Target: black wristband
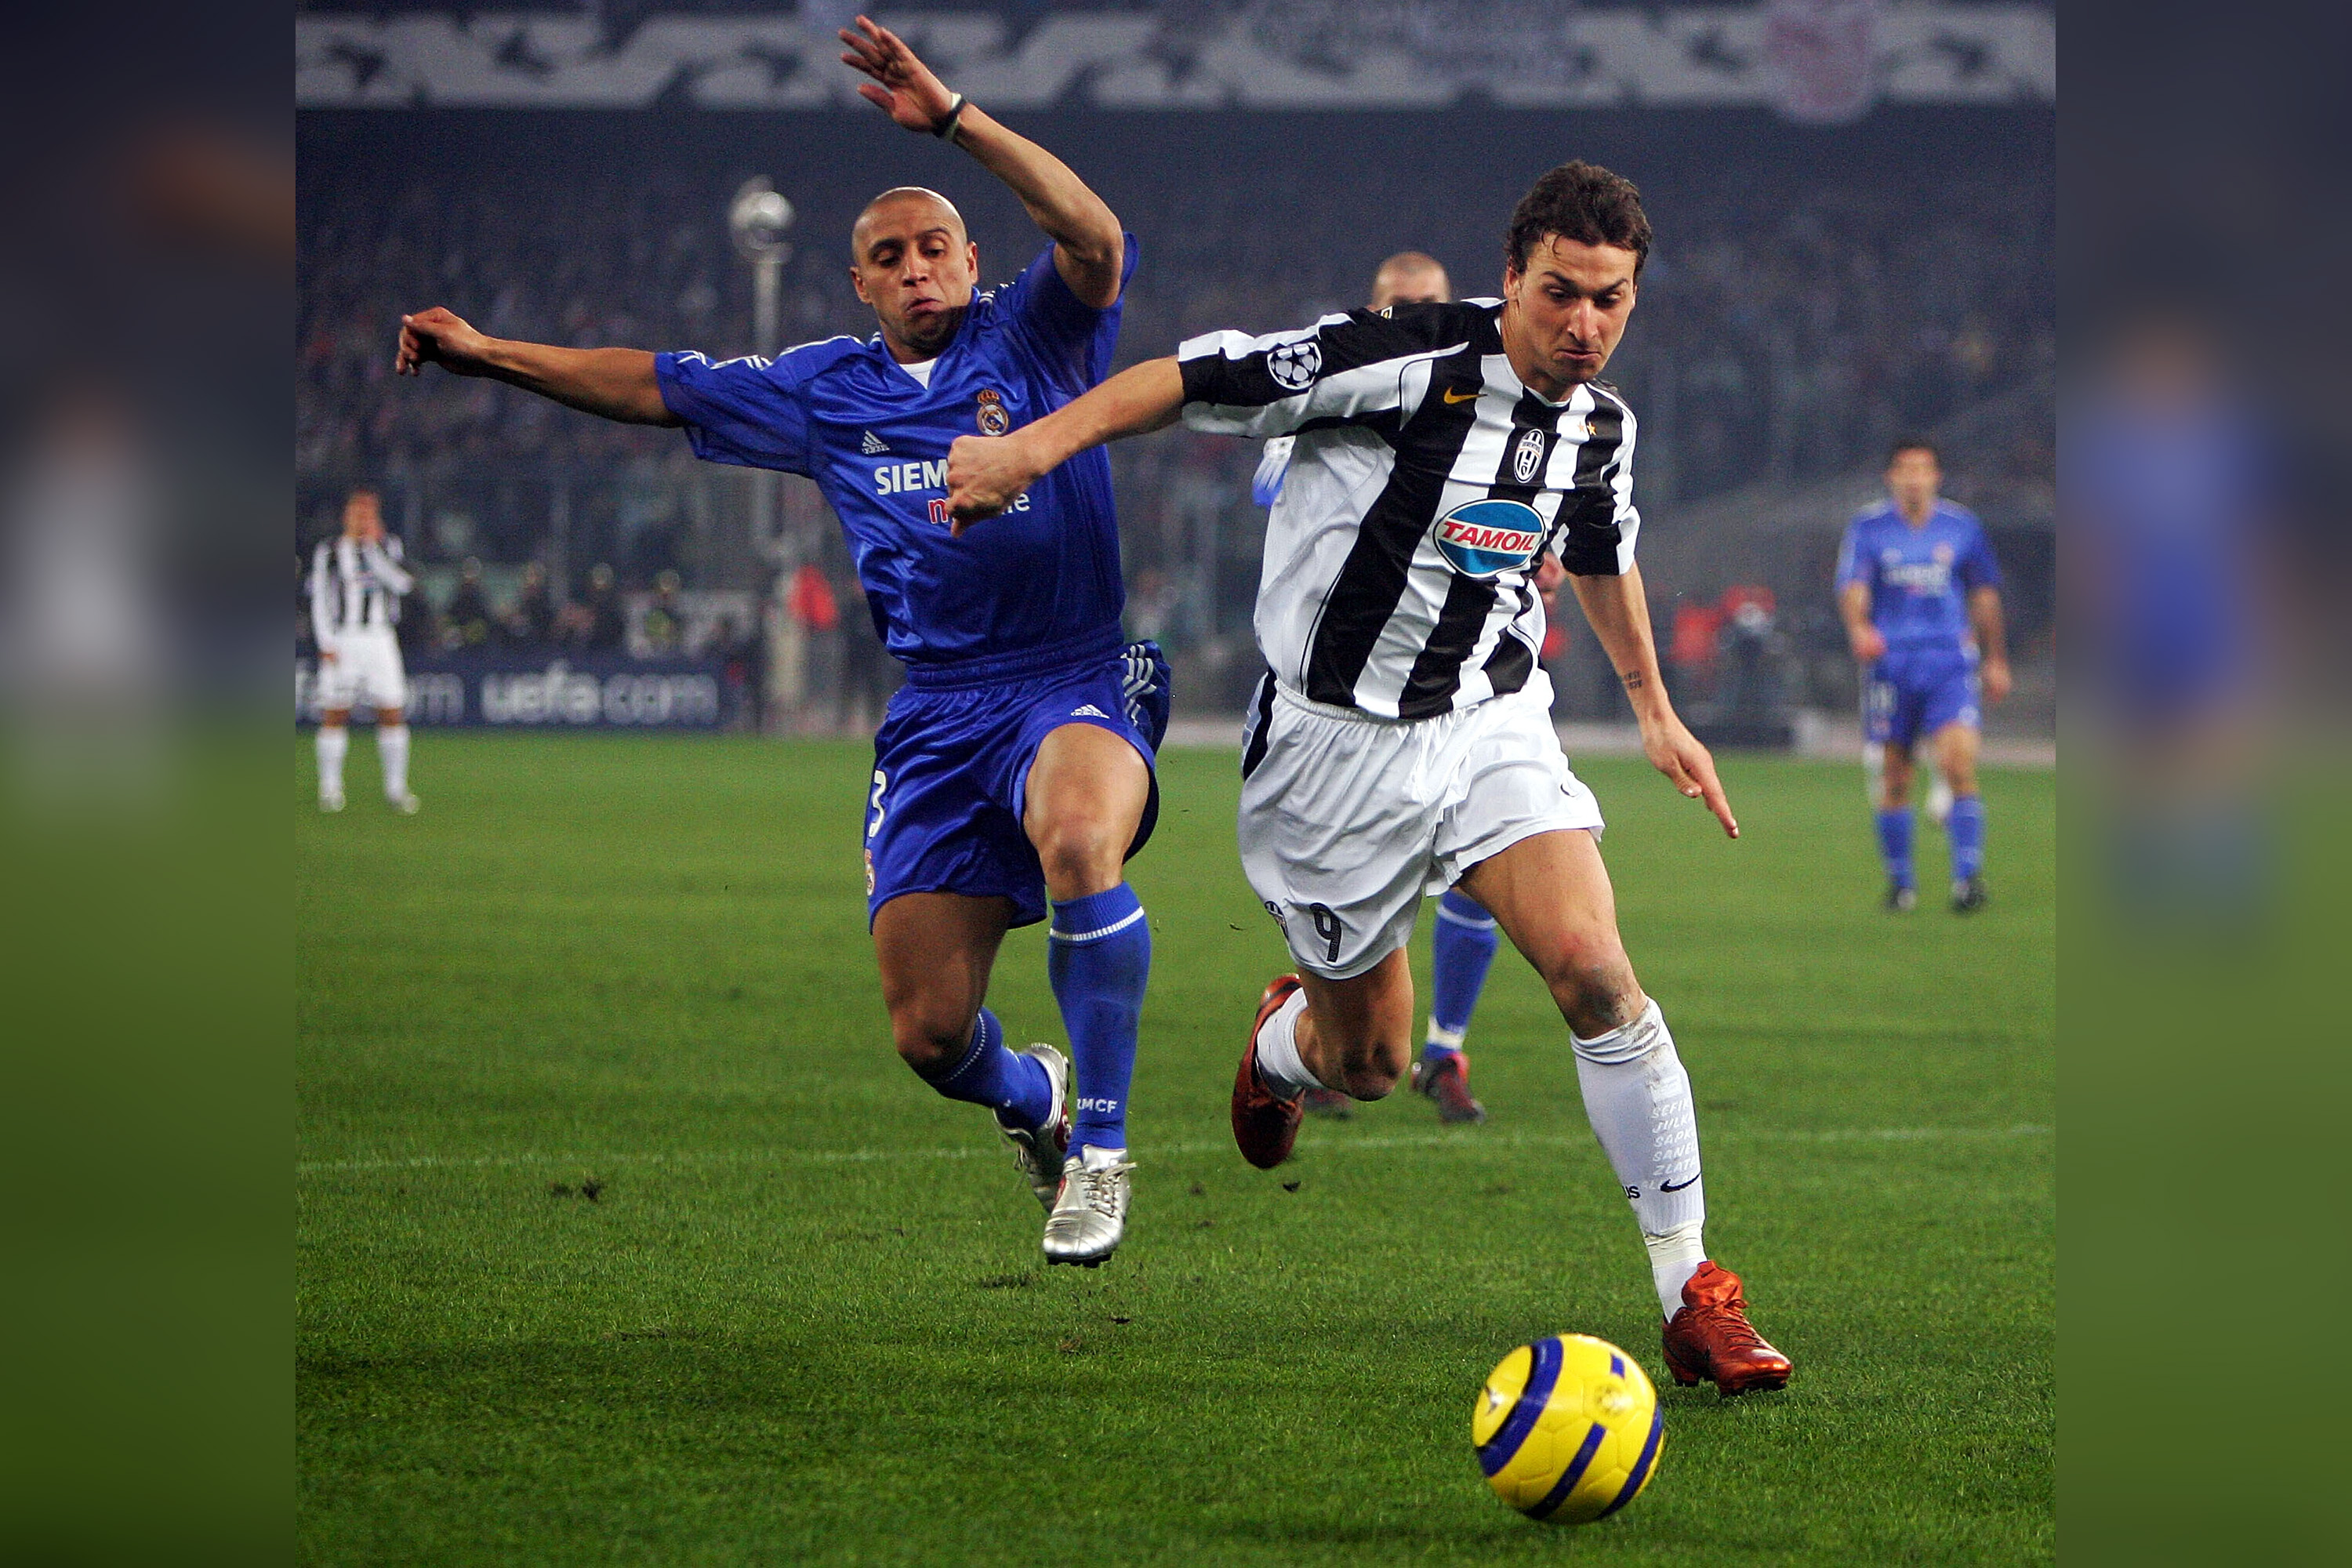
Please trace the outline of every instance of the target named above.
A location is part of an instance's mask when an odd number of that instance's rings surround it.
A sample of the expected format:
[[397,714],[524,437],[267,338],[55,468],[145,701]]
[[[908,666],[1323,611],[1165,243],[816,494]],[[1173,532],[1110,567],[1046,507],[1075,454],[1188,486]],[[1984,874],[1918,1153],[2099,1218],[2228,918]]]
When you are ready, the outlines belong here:
[[953,143],[961,115],[968,101],[964,94],[958,92],[952,94],[948,110],[932,131],[932,135]]

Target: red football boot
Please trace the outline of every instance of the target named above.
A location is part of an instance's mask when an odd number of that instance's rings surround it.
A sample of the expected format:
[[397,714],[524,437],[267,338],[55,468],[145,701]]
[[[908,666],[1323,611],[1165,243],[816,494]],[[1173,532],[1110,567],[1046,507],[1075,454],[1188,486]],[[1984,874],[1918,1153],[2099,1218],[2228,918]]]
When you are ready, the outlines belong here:
[[1664,1327],[1664,1358],[1675,1383],[1685,1387],[1711,1378],[1725,1396],[1785,1386],[1792,1372],[1790,1361],[1759,1335],[1748,1321],[1740,1278],[1710,1261],[1703,1261],[1682,1292],[1685,1304]]
[[1267,1019],[1300,988],[1301,983],[1296,973],[1277,977],[1264,992],[1236,1076],[1231,1105],[1231,1121],[1236,1143],[1247,1162],[1260,1169],[1273,1169],[1289,1157],[1303,1114],[1300,1099],[1280,1100],[1265,1085],[1257,1069],[1257,1037]]

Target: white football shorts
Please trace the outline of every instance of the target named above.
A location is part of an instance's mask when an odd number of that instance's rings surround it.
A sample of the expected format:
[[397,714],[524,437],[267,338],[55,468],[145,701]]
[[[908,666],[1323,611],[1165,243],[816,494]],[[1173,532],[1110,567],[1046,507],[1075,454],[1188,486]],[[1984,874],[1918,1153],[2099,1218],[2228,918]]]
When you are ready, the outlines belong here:
[[1538,670],[1522,690],[1432,719],[1393,722],[1303,700],[1263,679],[1245,725],[1238,838],[1244,871],[1255,893],[1283,929],[1299,965],[1328,979],[1351,979],[1409,942],[1422,898],[1451,886],[1477,863],[1531,836],[1560,830],[1599,830],[1604,826],[1595,795],[1570,772],[1551,721],[1549,679]]
[[319,702],[322,710],[337,710],[356,708],[404,709],[407,702],[407,685],[397,641],[389,630],[344,635],[336,644],[338,658],[319,660]]

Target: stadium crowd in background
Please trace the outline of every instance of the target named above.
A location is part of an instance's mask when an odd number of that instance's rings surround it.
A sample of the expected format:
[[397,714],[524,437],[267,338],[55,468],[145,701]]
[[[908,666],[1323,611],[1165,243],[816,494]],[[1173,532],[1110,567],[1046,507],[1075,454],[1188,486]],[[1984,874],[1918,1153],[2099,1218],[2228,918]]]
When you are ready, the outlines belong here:
[[[492,333],[570,344],[693,342],[732,352],[751,346],[751,288],[726,235],[720,171],[690,166],[676,180],[592,168],[575,181],[528,179],[491,168],[461,183],[419,169],[388,193],[370,181],[306,184],[301,210],[296,437],[297,487],[308,495],[359,475],[378,476],[420,562],[551,560],[549,507],[514,490],[556,475],[603,498],[573,508],[574,559],[613,562],[624,589],[646,590],[666,569],[709,587],[719,569],[681,545],[681,454],[658,431],[565,418],[539,400],[484,380],[432,399],[389,398],[381,325],[404,300],[446,298]],[[1694,500],[1763,479],[1795,483],[1874,463],[1889,437],[2006,395],[2031,405],[2021,428],[2046,431],[2055,344],[2047,191],[1990,174],[1909,186],[1870,176],[1760,188],[1668,165],[1645,173],[1675,211],[1674,234],[1643,279],[1646,331],[1614,374],[1650,410],[1659,438],[1644,505]],[[1171,163],[1143,212],[1122,201],[1149,244],[1123,336],[1127,359],[1163,351],[1210,322],[1272,327],[1353,304],[1361,289],[1357,204],[1321,187],[1331,170],[1297,166],[1240,191],[1213,169]],[[1249,502],[1251,449],[1181,437],[1118,453],[1117,470],[1131,576],[1156,572],[1173,591],[1151,632],[1178,650],[1241,630],[1261,520]],[[785,343],[860,330],[861,310],[833,247],[808,242],[786,267],[781,316]],[[1969,493],[2048,494],[2052,457],[2045,440],[2001,440],[1973,455]],[[398,512],[404,474],[469,489],[465,530],[450,535]],[[1389,227],[1420,236],[1453,234],[1447,192],[1414,186],[1396,190]],[[1464,293],[1491,292],[1483,249],[1458,264]],[[848,562],[832,551],[819,563],[844,582]],[[991,278],[1019,258],[983,251]],[[1261,219],[1272,208],[1291,220],[1277,232]],[[558,607],[583,584],[553,584]],[[831,523],[808,531],[826,551]]]

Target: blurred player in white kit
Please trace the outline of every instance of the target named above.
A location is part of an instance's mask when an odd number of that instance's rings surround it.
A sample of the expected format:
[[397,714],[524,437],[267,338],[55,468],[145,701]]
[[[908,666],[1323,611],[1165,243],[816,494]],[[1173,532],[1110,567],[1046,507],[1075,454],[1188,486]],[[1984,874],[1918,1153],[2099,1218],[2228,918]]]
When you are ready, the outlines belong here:
[[414,814],[421,804],[407,785],[410,732],[404,718],[407,686],[395,633],[401,599],[414,589],[414,578],[402,567],[402,542],[383,530],[378,495],[362,488],[346,498],[341,535],[320,542],[314,554],[309,586],[312,623],[319,651],[319,683],[321,720],[316,737],[320,808],[331,813],[344,808],[343,773],[352,709],[359,705],[373,708],[386,800],[400,813]]

